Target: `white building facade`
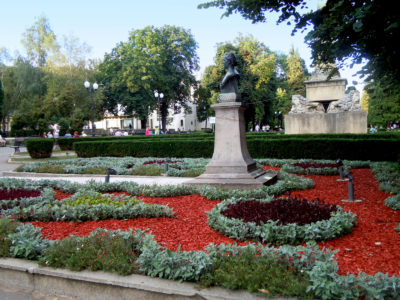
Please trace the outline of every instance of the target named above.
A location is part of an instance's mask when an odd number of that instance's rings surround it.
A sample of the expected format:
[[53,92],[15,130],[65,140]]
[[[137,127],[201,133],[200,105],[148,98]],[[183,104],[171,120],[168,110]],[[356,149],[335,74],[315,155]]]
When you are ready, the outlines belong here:
[[[199,122],[196,117],[197,111],[197,107],[191,100],[188,105],[191,109],[191,113],[185,113],[183,110],[179,113],[175,114],[173,110],[169,108],[169,113],[167,117],[167,122],[166,129],[174,131],[199,131],[206,127],[206,122]],[[135,118],[126,116],[126,115],[122,107],[119,107],[118,111],[118,116],[115,116],[106,112],[103,120],[95,122],[96,129],[101,129],[109,131],[111,129],[114,131],[119,129],[122,130],[131,130],[146,129],[141,127],[141,121]],[[156,109],[150,113],[147,125],[150,129],[154,129],[160,126],[158,111]],[[207,122],[207,128],[211,128],[210,122]]]

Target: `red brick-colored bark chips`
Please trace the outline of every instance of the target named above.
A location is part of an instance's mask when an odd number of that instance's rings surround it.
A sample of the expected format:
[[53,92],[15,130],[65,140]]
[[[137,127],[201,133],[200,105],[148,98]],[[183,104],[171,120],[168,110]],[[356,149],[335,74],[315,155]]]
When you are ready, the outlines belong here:
[[[351,211],[357,215],[357,224],[351,233],[333,240],[317,243],[322,247],[338,251],[337,258],[340,269],[339,273],[343,275],[350,273],[356,274],[361,271],[371,275],[381,272],[396,276],[400,276],[400,234],[393,229],[400,223],[400,211],[396,211],[385,206],[384,201],[390,195],[379,190],[378,183],[369,169],[352,169],[354,180],[355,198],[363,201],[358,203],[341,202],[348,197],[348,182],[337,182],[338,176],[325,176],[307,175],[315,182],[315,188],[307,190],[290,192],[290,196],[309,200],[318,199],[324,200],[326,204],[333,204],[342,206],[345,211]],[[147,203],[167,205],[174,210],[175,218],[155,218],[149,219],[143,218],[128,220],[112,220],[77,222],[31,222],[36,226],[42,227],[42,235],[46,238],[54,240],[64,238],[73,235],[84,236],[89,234],[97,228],[130,230],[130,228],[147,230],[153,234],[157,242],[172,250],[176,250],[180,244],[182,250],[202,250],[210,243],[232,243],[236,241],[210,228],[207,222],[207,213],[220,201],[210,201],[200,195],[169,197],[140,197]],[[70,196],[56,191],[58,200]],[[240,246],[247,242],[238,242]]]

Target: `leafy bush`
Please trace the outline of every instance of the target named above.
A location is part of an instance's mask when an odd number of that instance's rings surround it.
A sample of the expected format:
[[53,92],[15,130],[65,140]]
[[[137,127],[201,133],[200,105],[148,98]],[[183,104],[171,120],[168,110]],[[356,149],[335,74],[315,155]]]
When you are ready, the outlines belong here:
[[385,205],[395,210],[400,210],[400,194],[398,194],[393,196],[392,196],[385,199]]
[[25,140],[25,144],[31,158],[50,158],[53,150],[54,143],[54,139],[34,138],[36,139],[29,139]]
[[16,227],[16,232],[8,235],[8,239],[10,239],[12,244],[10,248],[10,252],[13,257],[30,259],[33,260],[37,260],[45,249],[50,245],[50,241],[42,239],[41,232],[41,228],[35,227],[29,223],[21,224]]
[[44,265],[59,268],[67,268],[76,271],[87,269],[93,271],[102,270],[111,272],[115,272],[122,275],[126,275],[138,272],[138,264],[135,262],[139,254],[138,248],[138,243],[136,237],[129,232],[129,236],[101,230],[97,230],[86,237],[72,237],[54,242],[49,248],[45,250],[43,257],[41,259],[41,264]]
[[208,286],[212,285],[225,287],[231,289],[244,289],[250,292],[261,292],[269,295],[290,296],[297,296],[303,299],[313,297],[305,291],[309,284],[309,276],[302,270],[297,269],[292,265],[284,261],[280,261],[275,258],[269,257],[257,256],[248,248],[244,248],[241,252],[235,255],[222,255],[215,261],[210,270],[203,274],[200,280],[201,285]]
[[40,173],[47,173],[64,174],[65,172],[64,167],[66,166],[64,165],[57,165],[49,163],[44,163],[36,168],[35,171],[35,172]]
[[97,205],[109,205],[117,207],[123,206],[129,203],[133,205],[139,204],[140,202],[138,199],[125,196],[117,195],[113,195],[107,196],[100,193],[96,193],[91,195],[86,195],[84,194],[77,197],[73,198],[69,201],[63,202],[69,206],[87,205],[90,207]]
[[1,217],[0,220],[0,257],[7,257],[11,256],[10,252],[10,248],[12,245],[12,241],[8,237],[9,235],[14,233],[16,232],[16,228],[20,225],[20,223],[14,220],[10,219],[6,217]]
[[163,168],[157,165],[143,165],[131,171],[130,175],[145,176],[160,176],[163,172]]
[[[351,138],[294,138],[290,136],[283,136],[275,139],[259,138],[249,139],[247,142],[249,152],[252,157],[287,158],[299,159],[304,158],[323,159],[336,159],[340,157],[341,159],[354,160],[396,161],[400,150],[400,139],[388,138],[361,138],[357,139]],[[79,157],[110,156],[122,157],[125,156],[144,157],[148,156],[159,157],[166,157],[170,156],[179,157],[211,157],[213,152],[214,144],[213,139],[194,138],[178,139],[172,139],[153,139],[145,140],[141,139],[81,142],[74,142],[74,148]]]

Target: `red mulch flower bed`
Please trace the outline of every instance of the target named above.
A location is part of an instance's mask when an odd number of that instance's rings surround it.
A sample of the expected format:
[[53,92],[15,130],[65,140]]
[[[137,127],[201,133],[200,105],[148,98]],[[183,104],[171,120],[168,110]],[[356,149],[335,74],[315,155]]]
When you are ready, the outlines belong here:
[[[323,199],[328,204],[334,204],[342,206],[345,211],[350,210],[357,215],[358,223],[354,228],[352,233],[334,240],[319,243],[319,245],[335,250],[339,250],[337,256],[341,274],[352,273],[356,274],[361,271],[372,275],[379,272],[400,276],[400,234],[393,229],[400,223],[400,211],[395,211],[385,206],[384,201],[389,195],[378,190],[378,185],[369,169],[353,169],[355,192],[355,199],[361,199],[362,203],[348,203],[340,201],[347,198],[347,182],[336,182],[337,176],[321,176],[311,175],[305,176],[314,180],[316,188],[304,191],[291,191],[290,196],[311,199]],[[148,203],[167,204],[174,210],[176,218],[156,218],[148,219],[91,221],[79,223],[75,222],[31,222],[37,226],[43,227],[42,234],[48,239],[58,239],[67,237],[71,234],[83,236],[88,234],[98,227],[116,230],[117,229],[127,230],[131,228],[149,229],[160,244],[173,250],[177,250],[179,243],[183,250],[201,250],[210,243],[231,243],[235,241],[213,230],[208,226],[206,212],[211,210],[219,201],[209,201],[199,195],[160,198],[142,197],[144,201]],[[62,198],[68,195],[57,192],[58,197]],[[278,169],[276,168],[266,167],[266,169]]]

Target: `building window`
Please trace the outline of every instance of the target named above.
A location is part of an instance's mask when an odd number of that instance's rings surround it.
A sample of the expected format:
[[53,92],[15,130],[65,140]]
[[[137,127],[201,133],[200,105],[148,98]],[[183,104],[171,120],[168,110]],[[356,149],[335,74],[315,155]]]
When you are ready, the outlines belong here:
[[183,120],[180,121],[180,126],[183,127]]

